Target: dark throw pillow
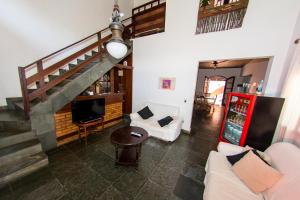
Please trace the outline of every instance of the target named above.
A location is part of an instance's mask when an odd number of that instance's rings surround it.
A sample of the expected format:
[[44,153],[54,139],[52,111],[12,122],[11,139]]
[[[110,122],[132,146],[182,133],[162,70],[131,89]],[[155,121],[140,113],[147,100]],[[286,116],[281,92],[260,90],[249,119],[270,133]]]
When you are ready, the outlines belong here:
[[233,165],[245,156],[250,150],[246,150],[248,151],[245,151],[241,153],[233,155],[227,156],[227,160],[232,164],[230,165]]
[[[233,155],[227,156],[226,156],[228,161],[233,165],[245,156],[250,150],[249,150],[245,151],[241,153]],[[251,151],[263,161],[267,164],[269,165],[259,154],[257,151],[257,150],[254,149],[252,150]]]
[[159,125],[162,127],[166,126],[167,125],[173,121],[173,118],[169,116],[166,117],[159,120],[158,121]]
[[153,114],[147,105],[146,107],[141,110],[137,112],[143,119],[147,119],[153,116]]

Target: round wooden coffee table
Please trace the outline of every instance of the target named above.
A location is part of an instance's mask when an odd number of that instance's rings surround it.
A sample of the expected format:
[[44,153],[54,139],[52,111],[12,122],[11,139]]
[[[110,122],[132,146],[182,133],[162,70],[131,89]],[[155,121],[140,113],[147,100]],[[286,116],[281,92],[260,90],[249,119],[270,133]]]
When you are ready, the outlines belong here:
[[[112,133],[111,137],[111,141],[115,146],[115,151],[116,161],[115,159],[116,164],[125,165],[132,165],[136,166],[138,165],[138,161],[141,154],[141,150],[142,142],[146,140],[148,138],[148,134],[147,131],[139,127],[133,127],[130,126],[118,129]],[[131,135],[131,132],[142,134],[142,136],[138,137]]]

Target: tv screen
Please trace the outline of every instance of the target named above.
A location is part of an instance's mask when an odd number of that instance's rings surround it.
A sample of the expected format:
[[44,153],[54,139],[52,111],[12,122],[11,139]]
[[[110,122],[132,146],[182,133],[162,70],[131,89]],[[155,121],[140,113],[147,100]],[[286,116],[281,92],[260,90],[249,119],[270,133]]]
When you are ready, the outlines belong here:
[[105,99],[103,98],[99,99],[91,99],[87,100],[73,101],[72,104],[72,121],[78,123],[84,123],[86,122],[95,120],[105,115]]

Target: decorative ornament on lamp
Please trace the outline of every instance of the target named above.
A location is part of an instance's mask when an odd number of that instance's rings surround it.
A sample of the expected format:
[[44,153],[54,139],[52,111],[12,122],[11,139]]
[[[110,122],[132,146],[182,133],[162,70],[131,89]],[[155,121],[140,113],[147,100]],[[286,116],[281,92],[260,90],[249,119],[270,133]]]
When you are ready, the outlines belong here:
[[128,48],[126,44],[124,42],[122,36],[123,30],[124,32],[124,27],[120,20],[124,15],[125,14],[121,13],[120,12],[117,0],[115,0],[114,7],[111,20],[109,27],[112,33],[112,38],[107,42],[105,46],[109,54],[113,57],[117,59],[121,59],[122,58],[126,55]]

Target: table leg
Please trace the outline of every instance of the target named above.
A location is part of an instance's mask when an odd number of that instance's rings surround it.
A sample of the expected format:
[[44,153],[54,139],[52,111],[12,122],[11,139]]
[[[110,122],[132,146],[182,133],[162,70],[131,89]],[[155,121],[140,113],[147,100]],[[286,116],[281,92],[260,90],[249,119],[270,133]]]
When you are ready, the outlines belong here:
[[87,131],[86,127],[84,127],[85,137],[85,145],[87,145],[87,138],[88,134],[87,136]]
[[119,145],[115,145],[115,156],[116,157],[115,160],[116,158],[115,163],[116,165],[119,159],[118,146]]
[[136,148],[136,162],[138,162],[139,156],[139,151],[140,153],[139,146],[138,144],[135,148]]
[[80,141],[81,139],[81,131],[79,126],[78,128],[78,134]]
[[141,155],[142,148],[142,144],[139,144],[139,155]]
[[102,119],[102,131],[104,134],[104,119]]

